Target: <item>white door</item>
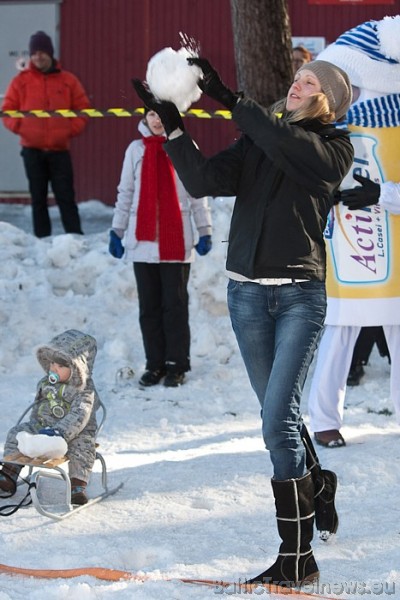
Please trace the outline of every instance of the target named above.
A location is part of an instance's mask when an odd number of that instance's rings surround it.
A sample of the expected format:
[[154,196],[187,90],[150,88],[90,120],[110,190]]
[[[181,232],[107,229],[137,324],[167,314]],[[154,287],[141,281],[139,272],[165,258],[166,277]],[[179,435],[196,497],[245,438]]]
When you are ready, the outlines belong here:
[[[52,38],[56,56],[58,56],[59,0],[55,0],[51,2],[40,2],[0,1],[0,106],[3,100],[6,89],[11,80],[29,59],[28,46],[30,36],[38,30],[43,30]],[[1,122],[0,127],[0,195],[4,197],[27,193],[28,186],[20,153],[19,137],[7,130]]]

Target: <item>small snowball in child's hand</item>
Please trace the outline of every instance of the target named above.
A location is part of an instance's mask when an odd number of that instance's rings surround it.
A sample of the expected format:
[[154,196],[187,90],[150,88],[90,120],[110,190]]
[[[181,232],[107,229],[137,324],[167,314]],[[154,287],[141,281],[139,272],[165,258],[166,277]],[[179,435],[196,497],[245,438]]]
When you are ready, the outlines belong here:
[[194,56],[194,53],[183,46],[180,50],[176,51],[171,48],[165,48],[153,56],[150,60],[147,67],[146,80],[151,91],[157,99],[170,101],[174,103],[181,112],[186,111],[192,104],[200,99],[202,92],[196,83],[202,76],[202,72],[200,68],[196,66],[190,66],[187,61],[187,57]]
[[50,436],[43,434],[30,434],[32,433],[21,431],[16,436],[19,450],[22,454],[31,458],[43,457],[50,458],[62,458],[66,453],[68,449],[67,444],[63,438],[59,436]]

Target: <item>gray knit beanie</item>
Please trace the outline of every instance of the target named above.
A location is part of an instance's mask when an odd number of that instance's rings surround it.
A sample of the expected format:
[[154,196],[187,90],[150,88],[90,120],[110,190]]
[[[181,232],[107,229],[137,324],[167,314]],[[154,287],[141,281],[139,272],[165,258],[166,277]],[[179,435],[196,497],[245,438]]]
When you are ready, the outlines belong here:
[[329,62],[321,60],[317,60],[304,64],[297,72],[307,69],[311,71],[315,74],[319,81],[323,92],[327,97],[330,109],[334,111],[336,116],[336,120],[339,120],[346,115],[352,101],[352,87],[348,76],[345,71]]

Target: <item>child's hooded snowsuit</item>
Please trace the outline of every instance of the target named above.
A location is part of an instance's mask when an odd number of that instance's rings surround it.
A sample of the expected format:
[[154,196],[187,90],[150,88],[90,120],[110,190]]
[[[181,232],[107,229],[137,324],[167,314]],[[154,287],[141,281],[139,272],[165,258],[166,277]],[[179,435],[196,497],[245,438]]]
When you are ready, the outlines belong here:
[[[46,345],[37,349],[37,358],[47,375],[39,381],[33,408],[28,422],[21,423],[9,431],[4,450],[5,455],[12,454],[18,451],[16,435],[20,430],[35,434],[43,427],[51,427],[58,430],[68,444],[69,471],[70,477],[88,481],[95,459],[96,411],[99,405],[99,398],[92,379],[92,371],[97,349],[96,340],[89,335],[76,330],[68,330],[56,336]],[[68,382],[51,384],[48,377],[50,362],[60,362],[71,367],[71,376]]]

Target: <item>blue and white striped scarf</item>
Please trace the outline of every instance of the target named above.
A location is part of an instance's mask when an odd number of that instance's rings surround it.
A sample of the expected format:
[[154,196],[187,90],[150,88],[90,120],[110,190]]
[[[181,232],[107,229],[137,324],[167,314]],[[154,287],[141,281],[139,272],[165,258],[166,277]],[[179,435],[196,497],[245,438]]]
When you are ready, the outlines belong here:
[[352,125],[362,127],[378,128],[391,127],[396,127],[400,126],[400,94],[392,94],[372,99],[352,105],[346,115],[346,125]]

